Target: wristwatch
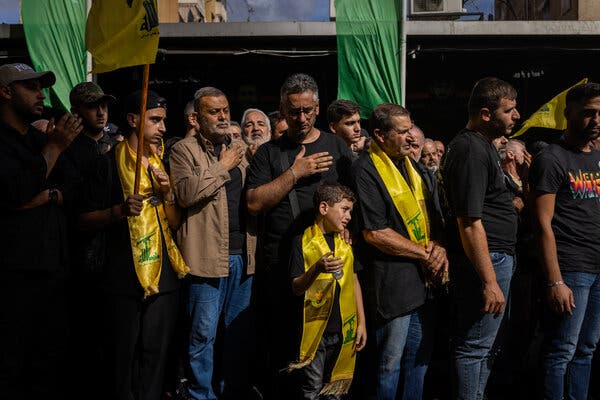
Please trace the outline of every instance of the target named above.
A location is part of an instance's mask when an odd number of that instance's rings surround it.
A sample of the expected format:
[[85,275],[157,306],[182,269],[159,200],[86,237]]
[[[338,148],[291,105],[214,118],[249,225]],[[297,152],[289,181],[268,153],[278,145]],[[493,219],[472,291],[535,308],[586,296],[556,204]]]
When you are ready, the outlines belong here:
[[48,196],[48,200],[49,204],[57,205],[58,203],[58,190],[55,188],[50,188],[49,191]]

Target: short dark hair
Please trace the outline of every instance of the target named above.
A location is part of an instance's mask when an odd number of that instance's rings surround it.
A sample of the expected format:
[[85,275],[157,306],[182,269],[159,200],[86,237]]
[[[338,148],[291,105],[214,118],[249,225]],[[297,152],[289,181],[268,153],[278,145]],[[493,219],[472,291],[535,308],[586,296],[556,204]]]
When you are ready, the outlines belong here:
[[303,93],[309,91],[313,91],[314,101],[318,101],[319,97],[318,92],[318,86],[315,80],[310,76],[306,74],[302,73],[297,73],[288,77],[284,82],[280,90],[280,100],[283,105],[287,100],[287,95],[294,94]]
[[374,108],[369,119],[369,126],[371,133],[376,129],[380,130],[384,133],[389,132],[393,128],[393,124],[391,118],[395,116],[405,116],[410,118],[410,112],[402,106],[391,103],[383,103]]
[[361,108],[359,105],[351,101],[342,99],[334,100],[328,107],[327,112],[327,119],[328,123],[335,123],[339,122],[342,118],[350,116],[360,112]]
[[469,117],[476,117],[482,108],[487,108],[491,111],[494,111],[499,108],[502,99],[515,100],[517,97],[517,93],[514,87],[510,84],[498,78],[492,77],[486,77],[476,82],[469,97],[468,106],[468,111]]
[[600,84],[591,82],[588,82],[574,87],[569,90],[566,96],[566,104],[568,105],[573,103],[580,102],[591,99],[591,98],[600,97]]
[[269,112],[267,115],[270,121],[271,127],[273,127],[274,128],[280,122],[284,120],[284,118],[279,111],[271,111],[273,112]]
[[200,100],[204,97],[226,97],[223,91],[214,87],[206,86],[208,87],[203,87],[197,90],[194,95],[194,108],[196,112],[200,112]]
[[348,187],[338,183],[332,182],[325,182],[320,184],[313,196],[313,203],[316,210],[318,210],[319,206],[323,201],[332,206],[340,202],[345,199],[353,203],[357,202],[355,196],[352,190]]

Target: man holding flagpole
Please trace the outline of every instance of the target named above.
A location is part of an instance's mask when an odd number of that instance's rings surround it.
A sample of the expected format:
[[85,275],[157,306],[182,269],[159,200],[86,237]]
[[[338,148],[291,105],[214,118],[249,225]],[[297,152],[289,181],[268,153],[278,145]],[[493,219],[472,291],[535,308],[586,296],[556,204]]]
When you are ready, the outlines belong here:
[[[147,92],[145,120],[143,131],[144,139],[143,154],[136,154],[138,139],[137,129],[140,122],[140,108],[142,104],[142,93],[138,91],[129,96],[126,102],[127,121],[130,131],[127,140],[118,144],[98,168],[104,168],[83,192],[89,196],[83,203],[79,223],[83,229],[105,229],[109,238],[101,285],[104,293],[106,339],[111,398],[122,400],[140,399],[160,400],[169,346],[173,335],[179,299],[179,280],[189,271],[171,235],[171,229],[178,228],[180,217],[169,179],[160,159],[151,149],[159,143],[165,131],[166,101],[154,92]],[[134,193],[134,179],[137,159],[140,155],[142,164],[139,193]]]

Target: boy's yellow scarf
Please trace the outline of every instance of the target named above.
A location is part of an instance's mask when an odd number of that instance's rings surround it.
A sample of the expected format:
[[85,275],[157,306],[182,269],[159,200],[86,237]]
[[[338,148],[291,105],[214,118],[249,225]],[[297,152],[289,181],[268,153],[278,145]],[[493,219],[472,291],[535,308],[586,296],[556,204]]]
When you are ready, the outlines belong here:
[[[325,384],[320,394],[343,394],[348,392],[352,381],[356,357],[355,342],[358,323],[354,290],[354,272],[353,267],[354,259],[351,247],[336,233],[334,237],[335,255],[344,261],[343,269],[344,273],[343,277],[338,281],[341,289],[339,299],[342,328],[342,345],[329,382]],[[336,288],[336,281],[330,273],[321,273],[305,293],[303,312],[303,331],[298,362],[290,364],[289,369],[298,369],[310,364],[313,359],[332,311],[332,305]],[[309,269],[325,254],[331,251],[320,228],[315,224],[304,231],[302,238],[302,244],[305,272]]]
[[[134,265],[138,279],[144,291],[145,297],[158,293],[162,262],[162,236],[165,240],[168,256],[172,266],[180,279],[189,272],[189,268],[183,259],[172,237],[162,201],[157,201],[156,195],[153,190],[153,184],[158,188],[158,183],[142,168],[139,193],[145,196],[140,216],[129,216],[127,219]],[[122,188],[125,199],[133,193],[135,172],[136,156],[126,141],[117,145],[115,151],[117,167]],[[155,168],[164,169],[163,162],[153,153],[147,160]]]
[[410,240],[416,243],[427,247],[430,236],[430,226],[427,211],[426,200],[431,196],[419,173],[414,168],[408,157],[403,158],[412,185],[412,189],[387,154],[372,140],[370,146],[369,153],[375,167],[392,199],[394,206],[400,215],[409,234]]

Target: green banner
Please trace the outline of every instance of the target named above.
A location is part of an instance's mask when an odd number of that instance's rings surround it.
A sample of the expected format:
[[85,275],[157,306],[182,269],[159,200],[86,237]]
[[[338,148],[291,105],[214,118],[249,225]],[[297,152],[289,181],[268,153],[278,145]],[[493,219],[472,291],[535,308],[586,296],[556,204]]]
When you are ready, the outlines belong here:
[[69,95],[71,88],[77,84],[86,80],[87,73],[87,55],[85,46],[86,0],[22,0],[21,13],[26,41],[34,69],[39,71],[50,70],[56,74],[56,83],[50,90],[46,103],[66,110],[70,109]]
[[354,101],[362,107],[361,116],[366,119],[376,105],[386,102],[402,104],[400,68],[401,64],[400,47],[402,12],[402,0],[335,0],[336,18],[338,65],[338,98]]

